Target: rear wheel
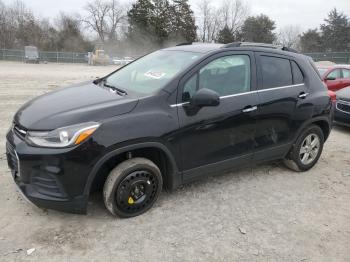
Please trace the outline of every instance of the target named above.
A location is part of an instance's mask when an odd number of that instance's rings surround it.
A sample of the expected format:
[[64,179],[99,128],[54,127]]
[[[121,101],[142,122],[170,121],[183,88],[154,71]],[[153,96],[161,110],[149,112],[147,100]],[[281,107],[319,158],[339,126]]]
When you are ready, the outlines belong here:
[[126,218],[140,215],[150,209],[157,199],[161,191],[163,182],[160,170],[152,161],[144,158],[133,158],[123,162],[111,171],[105,183],[103,191],[103,195],[106,208],[114,215]]
[[324,136],[321,128],[315,125],[312,125],[303,131],[301,135],[300,135],[288,156],[284,161],[286,166],[296,171],[306,171],[312,168],[317,162],[322,152],[323,148],[324,140]]

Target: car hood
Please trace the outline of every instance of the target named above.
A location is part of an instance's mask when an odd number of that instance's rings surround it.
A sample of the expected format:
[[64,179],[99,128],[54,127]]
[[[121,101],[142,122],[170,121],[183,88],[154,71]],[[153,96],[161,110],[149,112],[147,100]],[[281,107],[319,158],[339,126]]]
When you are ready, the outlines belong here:
[[95,121],[127,113],[133,110],[137,104],[138,98],[130,95],[122,96],[110,91],[111,89],[96,85],[92,82],[84,83],[61,89],[38,97],[26,103],[19,109],[14,118],[15,123],[28,130],[52,130],[61,127],[84,122]]
[[347,88],[344,88],[336,92],[336,94],[337,98],[342,100],[349,101],[350,101],[350,87],[345,87]]

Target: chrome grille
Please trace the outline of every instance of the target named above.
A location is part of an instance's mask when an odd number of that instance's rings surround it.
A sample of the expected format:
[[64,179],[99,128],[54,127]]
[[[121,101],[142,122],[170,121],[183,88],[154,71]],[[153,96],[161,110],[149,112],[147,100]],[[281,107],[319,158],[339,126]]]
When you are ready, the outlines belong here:
[[350,114],[350,102],[341,100],[338,100],[336,104],[337,111],[338,110],[342,112]]

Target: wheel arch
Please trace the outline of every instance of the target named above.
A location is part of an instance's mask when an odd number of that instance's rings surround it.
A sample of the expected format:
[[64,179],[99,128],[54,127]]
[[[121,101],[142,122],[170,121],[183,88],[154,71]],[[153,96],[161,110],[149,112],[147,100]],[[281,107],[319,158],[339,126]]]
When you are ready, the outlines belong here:
[[319,116],[321,117],[316,117],[311,119],[303,124],[298,130],[293,140],[293,145],[306,127],[307,127],[314,124],[315,125],[319,126],[323,132],[324,136],[324,141],[326,141],[331,131],[332,125],[330,121],[327,117]]
[[[131,153],[132,156],[143,157],[147,158],[154,162],[162,171],[163,183],[166,189],[170,190],[174,189],[182,183],[182,177],[179,172],[177,165],[172,153],[170,151],[165,145],[159,142],[143,142],[130,145],[113,150],[109,152],[99,159],[99,160],[94,166],[91,172],[89,173],[86,185],[85,184],[84,194],[87,198],[89,196],[94,185],[94,184],[104,170],[108,164],[112,161],[112,164],[115,160],[115,166],[126,159],[128,153]],[[160,159],[155,161],[156,154],[159,154]]]
[[318,120],[320,121],[316,121],[312,123],[320,127],[323,132],[324,136],[324,140],[325,142],[328,138],[330,134],[331,128],[331,127],[327,121],[323,120]]

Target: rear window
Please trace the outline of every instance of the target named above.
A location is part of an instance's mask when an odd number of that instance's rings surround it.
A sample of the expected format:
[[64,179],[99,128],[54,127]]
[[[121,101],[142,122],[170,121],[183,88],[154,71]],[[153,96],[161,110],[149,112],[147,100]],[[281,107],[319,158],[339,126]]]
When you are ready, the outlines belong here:
[[290,60],[282,58],[266,56],[261,56],[261,63],[263,83],[263,89],[281,87],[291,85],[293,84],[292,70]]

